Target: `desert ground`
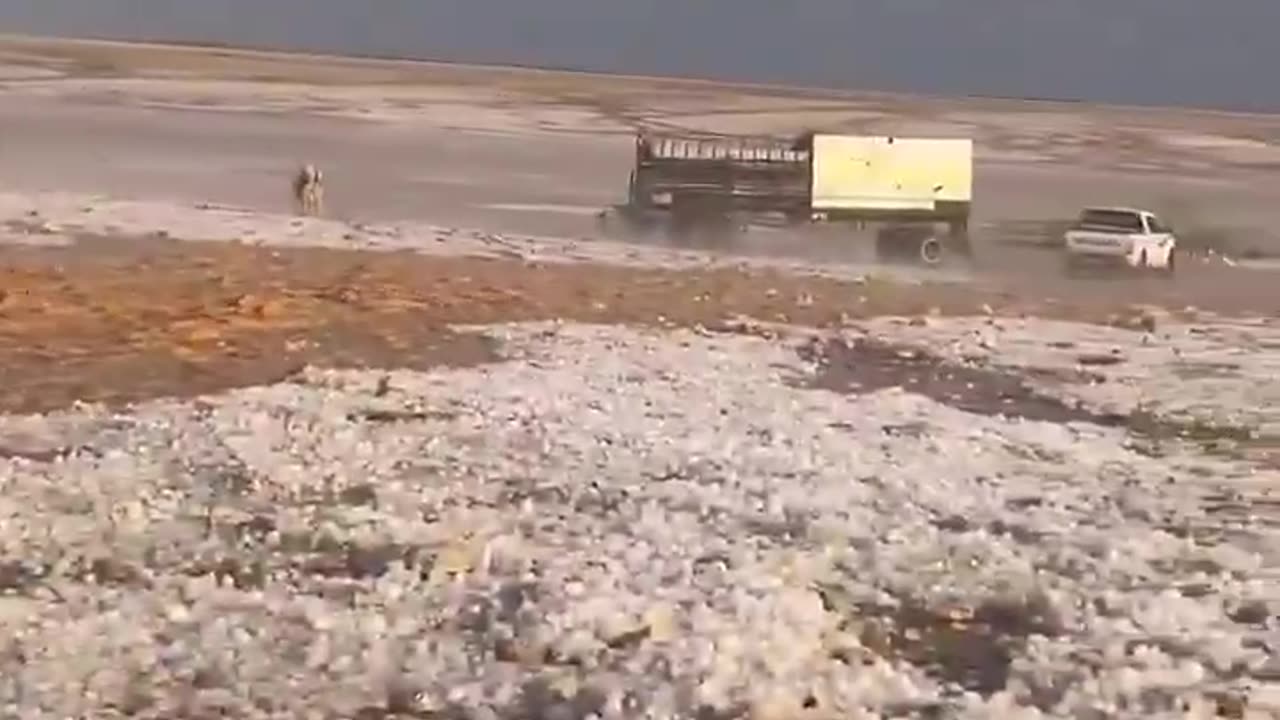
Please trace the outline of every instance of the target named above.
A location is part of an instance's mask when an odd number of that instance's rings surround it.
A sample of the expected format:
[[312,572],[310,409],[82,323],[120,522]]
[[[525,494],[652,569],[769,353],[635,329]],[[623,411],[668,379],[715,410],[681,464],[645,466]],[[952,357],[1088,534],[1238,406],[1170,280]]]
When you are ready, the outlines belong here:
[[[1023,101],[931,98],[153,45],[7,37],[0,40],[0,715],[16,717],[649,717],[750,718],[1271,717],[1280,712],[1280,301],[1271,259],[1280,255],[1280,116]],[[622,198],[637,128],[752,135],[820,130],[973,136],[978,148],[974,263],[937,272],[876,265],[855,233],[756,228],[715,249],[612,234],[596,215]],[[1147,205],[1172,220],[1191,254],[1173,279],[1066,279],[1051,243],[1054,230],[1085,204]],[[322,218],[294,217],[287,182],[302,161],[326,170],[328,208]]]

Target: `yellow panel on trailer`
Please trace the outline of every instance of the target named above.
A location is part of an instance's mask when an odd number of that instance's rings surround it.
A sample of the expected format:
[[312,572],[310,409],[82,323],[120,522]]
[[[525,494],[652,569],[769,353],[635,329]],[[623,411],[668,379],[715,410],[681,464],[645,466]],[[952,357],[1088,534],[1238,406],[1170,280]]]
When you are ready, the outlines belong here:
[[973,143],[971,139],[878,137],[816,134],[813,139],[811,202],[813,210],[934,210],[938,201],[967,203],[971,201],[973,168]]

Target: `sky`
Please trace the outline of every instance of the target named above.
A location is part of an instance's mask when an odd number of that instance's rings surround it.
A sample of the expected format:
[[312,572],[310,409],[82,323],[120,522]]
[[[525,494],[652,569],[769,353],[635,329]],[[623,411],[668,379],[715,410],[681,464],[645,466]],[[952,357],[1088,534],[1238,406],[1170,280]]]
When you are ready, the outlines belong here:
[[19,32],[183,40],[447,60],[500,63],[950,95],[995,95],[1145,104],[1280,110],[1280,0],[767,0],[0,0],[0,29]]

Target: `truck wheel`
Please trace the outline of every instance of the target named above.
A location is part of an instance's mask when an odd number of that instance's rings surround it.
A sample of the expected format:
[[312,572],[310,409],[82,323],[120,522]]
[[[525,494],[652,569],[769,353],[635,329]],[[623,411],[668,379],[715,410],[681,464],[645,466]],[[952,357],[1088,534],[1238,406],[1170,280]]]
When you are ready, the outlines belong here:
[[921,240],[919,248],[919,257],[921,261],[927,265],[937,265],[942,261],[944,252],[942,243],[937,238],[930,235]]
[[1149,262],[1147,251],[1144,249],[1140,251],[1138,258],[1137,267],[1141,270],[1149,270],[1151,266]]
[[1176,267],[1176,250],[1171,249],[1168,254],[1165,266],[1163,267],[1164,274],[1167,278],[1171,278],[1175,275]]
[[784,212],[784,217],[787,224],[793,226],[799,226],[807,224],[811,221],[811,212],[804,210],[788,210]]
[[970,237],[966,234],[948,236],[945,243],[947,251],[960,256],[968,258],[973,257],[973,249]]
[[967,221],[959,221],[950,223],[946,239],[946,249],[950,253],[971,259],[973,252],[971,238],[969,234]]
[[876,234],[874,245],[876,260],[880,262],[884,262],[899,259],[902,255],[901,247],[892,235],[890,231],[886,229],[882,229]]
[[640,209],[647,208],[650,203],[650,198],[646,192],[644,192],[638,182],[635,172],[633,171],[629,177],[627,191],[628,205],[635,208]]

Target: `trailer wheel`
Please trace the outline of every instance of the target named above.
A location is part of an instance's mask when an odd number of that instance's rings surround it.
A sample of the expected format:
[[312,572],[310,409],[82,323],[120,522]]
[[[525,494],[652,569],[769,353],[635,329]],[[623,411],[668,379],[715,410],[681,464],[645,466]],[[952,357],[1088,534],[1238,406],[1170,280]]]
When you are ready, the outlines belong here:
[[936,237],[929,235],[922,239],[919,246],[919,257],[922,262],[928,265],[937,265],[942,261],[944,254],[944,249],[942,244]]
[[875,239],[875,248],[877,259],[881,261],[914,263],[922,261],[931,264],[929,258],[937,258],[933,262],[941,259],[942,247],[931,228],[925,225],[913,224],[889,224],[878,229]]

